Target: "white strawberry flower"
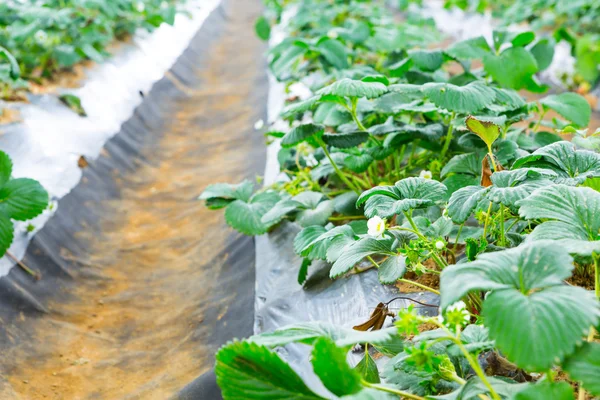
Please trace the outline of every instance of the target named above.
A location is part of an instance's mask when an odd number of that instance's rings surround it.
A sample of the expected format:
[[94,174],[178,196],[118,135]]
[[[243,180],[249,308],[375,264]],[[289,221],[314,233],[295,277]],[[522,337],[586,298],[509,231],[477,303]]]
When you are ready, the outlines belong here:
[[136,7],[137,11],[141,13],[144,12],[145,8],[145,4],[144,3],[140,1],[141,2],[137,2]]
[[449,306],[448,305],[447,311],[456,311],[465,310],[466,308],[466,304],[462,301],[458,301]]
[[445,322],[448,326],[452,326],[465,325],[469,323],[471,316],[469,312],[466,308],[466,304],[462,301],[458,301],[447,308],[445,314]]
[[48,36],[46,32],[42,30],[38,30],[34,35],[35,38],[38,43],[42,43],[42,44],[46,42],[48,38]]
[[379,217],[380,216],[375,216],[371,218],[370,218],[367,223],[368,231],[368,235],[372,236],[376,238],[380,238],[383,237],[383,233],[385,232],[385,228],[386,220]]
[[431,171],[426,170],[422,170],[419,175],[420,178],[428,179],[432,179],[432,175]]
[[332,29],[328,31],[327,36],[331,39],[337,39],[338,37],[338,32]]
[[439,240],[435,242],[435,245],[436,249],[441,250],[445,247],[445,243],[443,241]]

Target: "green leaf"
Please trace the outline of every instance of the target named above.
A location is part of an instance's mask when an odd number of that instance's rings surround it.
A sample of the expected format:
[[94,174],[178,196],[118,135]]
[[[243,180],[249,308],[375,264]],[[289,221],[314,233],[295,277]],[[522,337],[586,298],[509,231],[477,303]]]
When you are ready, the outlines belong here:
[[310,390],[292,368],[275,353],[263,346],[254,343],[243,341],[245,342],[232,342],[221,348],[216,355],[215,374],[224,399],[265,399],[282,400],[287,399],[302,400],[323,399]]
[[199,200],[208,200],[220,198],[227,200],[240,200],[247,202],[251,197],[253,190],[253,186],[251,182],[246,180],[236,185],[224,183],[220,183],[209,185],[199,197]]
[[[593,250],[600,251],[600,193],[590,188],[584,187],[573,187],[562,185],[553,185],[536,190],[530,196],[518,202],[520,217],[527,219],[541,219],[545,221],[535,227],[529,236],[530,240],[552,239],[560,241],[563,247],[567,248],[569,252],[583,256],[590,256]],[[587,241],[593,242],[595,246],[584,246]]]
[[499,55],[490,54],[486,54],[483,59],[484,67],[485,71],[502,87],[515,89],[517,90],[527,87],[533,83],[533,76],[538,70],[538,66],[536,61],[532,54],[522,47],[513,47],[506,50]]
[[446,194],[446,187],[441,183],[437,181],[418,177],[411,177],[396,182],[395,186],[378,186],[362,193],[357,202],[357,207],[365,203],[365,215],[370,218],[376,215],[385,218],[413,209],[428,207],[444,199]]
[[356,202],[359,196],[354,192],[347,192],[337,196],[333,199],[334,205],[334,210],[338,213],[345,215],[359,215],[360,211],[356,206]]
[[81,99],[75,95],[69,94],[64,94],[59,96],[59,100],[69,108],[77,114],[82,117],[86,117],[87,114],[81,103]]
[[583,183],[587,178],[591,177],[600,176],[600,154],[586,150],[576,150],[575,145],[569,142],[563,141],[550,144],[539,149],[530,155],[522,157],[516,160],[513,165],[513,169],[526,166],[531,167],[550,168],[559,174],[559,178],[555,180],[558,183],[563,183],[569,185],[575,185]]
[[381,283],[386,284],[393,284],[405,274],[406,270],[406,257],[402,255],[393,255],[388,257],[385,261],[381,263],[378,272],[379,279]]
[[480,82],[473,82],[463,86],[458,86],[447,83],[438,83],[430,82],[422,86],[422,92],[437,106],[455,112],[468,114],[474,113],[493,103],[496,96],[494,90]]
[[493,89],[496,94],[496,98],[495,103],[503,105],[505,109],[510,110],[508,111],[516,110],[525,106],[526,103],[522,96],[516,91],[511,89],[505,89],[501,88],[493,87]]
[[454,192],[450,198],[447,209],[448,211],[448,215],[455,223],[460,224],[464,223],[471,215],[481,201],[485,199],[485,196],[489,190],[489,188],[485,188],[481,186],[467,186]]
[[27,178],[11,179],[0,188],[0,212],[13,220],[24,221],[33,218],[41,214],[48,205],[49,196],[45,189],[37,181]]
[[523,390],[519,392],[514,396],[514,400],[541,400],[545,399],[560,400],[574,400],[574,392],[572,387],[566,382],[555,382],[543,381],[533,385],[529,385]]
[[325,225],[328,221],[329,217],[333,214],[334,208],[333,201],[329,200],[321,202],[313,208],[308,209],[300,211],[296,217],[296,222],[302,226],[302,227],[306,227],[314,225]]
[[482,121],[475,118],[471,116],[466,118],[466,125],[468,129],[482,139],[490,150],[493,144],[500,135],[500,127],[492,122]]
[[297,45],[292,45],[288,47],[272,62],[270,66],[273,73],[277,78],[281,79],[285,73],[289,73],[292,68],[293,64],[296,62],[306,53],[307,49],[306,47]]
[[465,60],[482,59],[487,54],[491,52],[491,50],[487,41],[482,35],[455,43],[444,51],[451,57],[460,60]]
[[104,58],[100,52],[91,44],[88,43],[83,45],[80,49],[83,54],[88,58],[95,62],[100,63],[104,62]]
[[271,31],[271,29],[270,25],[268,21],[264,16],[261,16],[256,20],[255,25],[255,31],[257,35],[261,40],[265,41],[269,40]]
[[323,88],[316,93],[320,95],[333,95],[345,97],[356,97],[358,98],[365,97],[369,99],[375,98],[380,96],[388,91],[387,87],[383,84],[379,82],[365,82],[357,80],[353,80],[348,78],[344,78],[337,81],[330,85]]
[[574,353],[567,357],[562,366],[564,370],[568,373],[572,380],[582,382],[585,389],[596,396],[600,396],[600,371],[600,343],[596,343],[584,342]]
[[512,45],[515,47],[522,47],[526,46],[531,43],[535,40],[535,33],[531,31],[524,31],[526,32],[521,32],[515,35],[511,40]]
[[347,69],[349,66],[347,49],[340,41],[326,37],[324,37],[318,41],[316,46],[324,58],[337,69]]
[[365,172],[375,159],[369,154],[365,153],[358,155],[348,155],[344,160],[344,166],[354,172],[359,173]]
[[327,231],[324,227],[319,225],[307,227],[300,231],[296,236],[294,240],[294,251],[299,255],[303,257],[307,257],[312,260],[313,259],[324,259],[326,255],[323,251],[312,252],[312,245],[313,247],[317,238],[318,238]]
[[0,46],[0,58],[4,58],[5,59],[9,62],[10,68],[10,77],[13,79],[18,79],[20,76],[20,69],[19,64],[15,57],[6,49],[4,47]]
[[242,233],[249,235],[259,235],[264,233],[268,230],[269,226],[264,224],[261,220],[264,215],[280,200],[278,194],[271,192],[266,192],[262,193],[258,193],[251,197],[247,203],[242,200],[236,200],[229,204],[225,211],[225,219],[228,225]]
[[265,213],[261,218],[261,223],[267,226],[271,226],[278,223],[283,219],[290,213],[298,210],[303,205],[298,202],[291,199],[282,199],[272,208]]
[[441,176],[443,177],[450,173],[456,173],[467,174],[472,175],[478,177],[481,175],[481,166],[483,155],[475,153],[467,153],[461,154],[455,156],[446,163],[441,172]]
[[[558,363],[567,355],[571,353],[589,327],[597,322],[600,312],[596,299],[583,288],[569,286],[551,286],[528,295],[513,289],[497,290],[489,294],[484,302],[483,315],[490,332],[490,336],[496,340],[497,347],[516,365],[529,371],[544,371]],[[569,321],[558,326],[555,321]]]
[[312,261],[308,258],[304,258],[298,273],[298,284],[303,285],[307,278],[308,274],[308,268],[310,265]]
[[441,182],[448,188],[447,194],[448,198],[450,196],[458,190],[464,188],[468,186],[472,186],[479,185],[480,181],[479,177],[473,175],[463,174],[455,174],[448,177]]
[[282,118],[287,118],[294,115],[299,113],[303,113],[311,109],[320,102],[322,96],[313,96],[311,98],[293,103],[286,106],[281,113]]
[[354,132],[342,133],[325,133],[323,136],[323,141],[329,145],[339,148],[350,148],[355,147],[368,140],[369,136],[369,132],[359,131],[352,131]]
[[14,227],[12,222],[10,218],[5,215],[0,214],[0,256],[3,256],[9,248],[14,238]]
[[318,106],[313,115],[313,120],[314,122],[328,126],[333,126],[333,127],[345,124],[351,122],[352,118],[350,113],[338,104],[333,102],[323,102]]
[[531,194],[535,190],[542,187],[551,186],[553,183],[545,177],[552,176],[552,171],[548,171],[547,176],[532,169],[519,169],[511,171],[500,171],[492,174],[491,179],[493,185],[488,192],[486,197],[495,203],[499,203],[514,209],[517,203]]
[[324,131],[324,126],[319,124],[307,123],[309,124],[300,125],[294,128],[284,136],[281,142],[282,147],[286,148],[295,146],[296,145],[307,140],[310,137],[322,135]]
[[565,118],[574,124],[580,127],[587,127],[590,122],[592,108],[585,98],[576,93],[566,92],[565,93],[549,95],[541,99],[540,102],[545,110],[552,109]]
[[336,278],[347,272],[365,257],[375,254],[389,254],[391,245],[390,240],[378,240],[370,237],[366,237],[357,241],[346,247],[344,251],[338,259],[334,263],[330,271],[330,278]]
[[321,337],[315,341],[312,353],[311,361],[315,373],[327,389],[332,393],[338,396],[350,395],[357,393],[363,389],[359,372],[351,368],[346,361],[346,356],[347,350],[338,348],[333,341],[325,337]]
[[8,154],[0,150],[0,186],[4,185],[10,180],[12,172],[13,166],[12,160]]
[[[476,376],[468,380],[467,383],[457,390],[447,395],[439,396],[428,396],[432,399],[457,400],[475,400],[479,399],[479,395],[485,394],[489,395],[489,390],[485,384]],[[487,380],[502,399],[510,398],[516,393],[523,389],[527,385],[526,383],[518,384],[493,377],[487,377]]]
[[444,60],[442,51],[436,50],[422,50],[418,49],[416,50],[409,50],[408,53],[414,64],[417,68],[423,71],[432,72],[438,70],[442,65]]
[[387,345],[393,338],[398,337],[398,332],[395,327],[387,328],[375,331],[360,331],[343,327],[338,324],[319,321],[312,322],[306,322],[290,325],[280,328],[270,333],[265,333],[252,336],[248,340],[255,343],[269,347],[277,347],[284,346],[290,343],[299,343],[311,345],[318,339],[324,337],[333,341],[339,347],[352,346],[359,343],[365,343]]
[[[538,241],[524,244],[516,248],[497,252],[480,254],[476,261],[450,266],[443,270],[441,277],[441,308],[445,308],[474,290],[491,291],[484,300],[482,314],[490,333],[490,338],[496,341],[497,346],[512,362],[529,371],[545,371],[572,352],[586,330],[597,323],[600,317],[600,305],[593,295],[581,288],[564,285],[563,281],[569,277],[573,268],[572,259],[567,252],[550,241]],[[555,321],[568,321],[559,325]]]
[[380,383],[379,371],[377,365],[370,355],[368,351],[365,351],[365,355],[354,368],[362,377],[366,381],[372,383]]
[[546,69],[551,65],[554,55],[554,48],[555,44],[553,40],[545,38],[537,41],[535,45],[531,47],[530,51],[536,60],[539,70],[542,71]]
[[[461,334],[461,340],[465,348],[471,353],[478,353],[484,351],[493,349],[495,345],[495,342],[489,338],[489,330],[485,327],[481,325],[468,325]],[[461,350],[454,343],[448,347],[448,353],[455,356],[461,356]]]

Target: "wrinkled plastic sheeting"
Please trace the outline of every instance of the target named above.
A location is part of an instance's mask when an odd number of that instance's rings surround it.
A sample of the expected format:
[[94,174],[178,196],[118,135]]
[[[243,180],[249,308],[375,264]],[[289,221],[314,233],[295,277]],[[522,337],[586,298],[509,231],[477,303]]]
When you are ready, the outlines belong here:
[[[293,252],[293,239],[301,229],[296,223],[286,222],[270,233],[256,238],[256,264],[255,333],[271,332],[284,326],[302,322],[323,321],[348,328],[366,321],[379,302],[387,302],[399,296],[412,298],[423,303],[435,305],[439,304],[438,296],[428,292],[402,294],[396,287],[380,284],[377,271],[372,269],[362,273],[333,280],[329,278],[330,265],[323,262],[314,262],[309,268],[309,277],[303,288],[296,280],[302,259]],[[279,352],[315,390],[320,390],[320,383],[313,374],[309,359],[309,347],[300,345],[288,345]],[[389,306],[391,311],[398,311],[414,303],[401,299],[392,301]],[[428,307],[414,304],[417,310],[426,315],[437,315],[438,307]],[[353,366],[359,361],[362,355],[353,353],[350,361]]]
[[[29,95],[29,103],[10,103],[0,102],[0,108],[18,109],[23,121],[0,127],[0,150],[7,152],[14,162],[13,177],[28,177],[38,180],[48,191],[54,205],[34,220],[15,223],[15,238],[9,251],[19,258],[23,257],[30,240],[56,211],[57,200],[69,193],[83,177],[77,161],[81,155],[89,159],[96,159],[105,143],[120,130],[121,124],[127,120],[142,100],[142,96],[160,79],[187,47],[193,36],[213,9],[219,4],[220,0],[189,0],[184,7],[186,13],[177,13],[174,25],[163,24],[152,32],[139,30],[130,42],[120,44],[109,59],[86,70],[86,77],[81,87],[76,89],[60,89],[58,94],[69,93],[79,97],[88,117],[81,117],[61,103],[56,94]],[[0,277],[6,275],[14,263],[5,257],[0,262]],[[27,228],[30,224],[36,228],[28,232]]]

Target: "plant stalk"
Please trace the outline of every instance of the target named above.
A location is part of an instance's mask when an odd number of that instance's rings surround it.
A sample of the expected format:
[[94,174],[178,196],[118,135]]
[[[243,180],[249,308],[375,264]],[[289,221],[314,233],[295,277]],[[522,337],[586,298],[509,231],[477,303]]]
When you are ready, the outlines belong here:
[[30,268],[26,265],[20,260],[18,258],[8,251],[6,251],[5,255],[9,257],[11,259],[21,268],[26,272],[32,276],[37,280],[41,279],[41,274],[37,271],[34,270]]
[[445,156],[450,146],[453,135],[453,127],[452,123],[455,117],[455,112],[452,112],[450,119],[448,130],[444,144],[441,154],[441,156],[442,160]]
[[332,158],[328,150],[326,145],[321,138],[317,138],[318,142],[337,174],[340,178],[349,188],[355,192],[360,195],[361,192],[351,183],[344,173],[340,170],[335,162]]
[[425,400],[425,398],[417,395],[402,391],[392,388],[377,384],[374,384],[363,380],[362,383],[364,386],[372,388],[381,391],[397,395],[403,398],[414,400]]

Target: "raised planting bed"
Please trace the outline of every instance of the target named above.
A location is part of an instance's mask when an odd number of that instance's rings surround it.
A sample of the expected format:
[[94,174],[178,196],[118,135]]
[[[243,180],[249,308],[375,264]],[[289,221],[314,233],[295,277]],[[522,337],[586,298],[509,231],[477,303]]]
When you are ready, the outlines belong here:
[[[583,96],[569,92],[546,94],[538,76],[554,51],[548,40],[532,31],[518,32],[495,30],[492,43],[481,37],[446,42],[431,19],[416,7],[399,14],[382,2],[297,0],[282,4],[273,1],[255,27],[259,37],[270,40],[269,62],[272,75],[269,129],[265,129],[269,148],[265,185],[257,190],[252,182],[211,184],[200,197],[210,209],[223,209],[226,222],[241,233],[257,236],[257,276],[255,336],[226,344],[216,355],[216,377],[225,399],[392,399],[585,399],[600,395],[600,347],[598,332],[600,321],[600,155],[596,136],[586,131],[594,113]],[[537,102],[527,102],[522,93],[536,93]]]

